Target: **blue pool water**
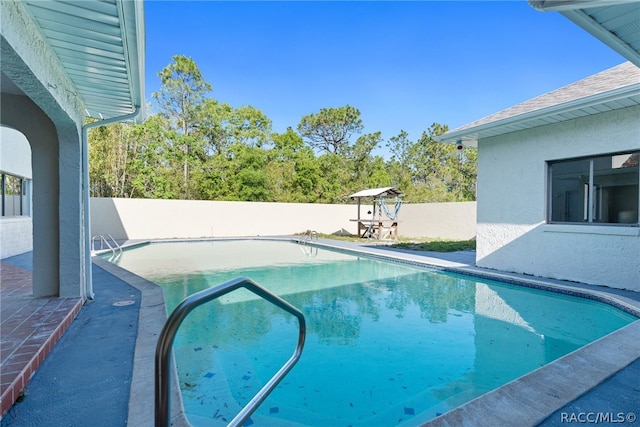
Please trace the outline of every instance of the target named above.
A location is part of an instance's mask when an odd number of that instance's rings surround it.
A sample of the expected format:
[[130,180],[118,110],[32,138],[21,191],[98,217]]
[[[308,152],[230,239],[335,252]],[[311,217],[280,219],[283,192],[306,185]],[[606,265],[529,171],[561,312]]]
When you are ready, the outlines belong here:
[[[299,362],[250,419],[252,425],[371,426],[417,425],[504,384],[636,320],[633,316],[606,305],[592,301],[349,254],[284,242],[256,241],[158,243],[124,252],[118,264],[163,286],[169,312],[187,295],[240,276],[249,277],[301,309],[307,319],[307,342]],[[297,338],[297,320],[243,289],[196,309],[183,323],[174,346],[185,410],[193,425],[224,425],[240,410],[292,354]]]

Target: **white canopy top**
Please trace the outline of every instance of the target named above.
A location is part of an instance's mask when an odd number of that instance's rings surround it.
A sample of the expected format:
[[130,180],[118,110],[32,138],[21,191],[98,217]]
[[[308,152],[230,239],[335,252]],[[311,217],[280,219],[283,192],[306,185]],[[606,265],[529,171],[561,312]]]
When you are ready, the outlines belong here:
[[351,199],[366,197],[394,196],[403,196],[404,194],[398,190],[392,187],[385,187],[381,188],[377,188],[369,189],[362,190],[349,196]]

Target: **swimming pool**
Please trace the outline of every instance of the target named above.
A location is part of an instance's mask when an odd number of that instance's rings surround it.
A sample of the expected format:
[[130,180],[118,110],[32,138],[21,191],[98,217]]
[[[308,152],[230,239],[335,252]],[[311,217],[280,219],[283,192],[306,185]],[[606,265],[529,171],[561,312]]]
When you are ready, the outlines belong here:
[[[342,253],[279,242],[234,241],[151,245],[124,253],[119,265],[164,286],[169,311],[186,295],[241,275],[250,277],[302,309],[307,318],[308,330],[307,346],[299,363],[251,419],[257,425],[414,425],[476,397],[636,319],[605,304],[490,282]],[[297,322],[248,294],[232,294],[215,303],[214,312],[196,311],[188,321],[207,333],[205,337],[196,337],[185,324],[175,348],[186,413],[194,425],[210,425],[210,420],[228,421],[286,359],[295,345]]]

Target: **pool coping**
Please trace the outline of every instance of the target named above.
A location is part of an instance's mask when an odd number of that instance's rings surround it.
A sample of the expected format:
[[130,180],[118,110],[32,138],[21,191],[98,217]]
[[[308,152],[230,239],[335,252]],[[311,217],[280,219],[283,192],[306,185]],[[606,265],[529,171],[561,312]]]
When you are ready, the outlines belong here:
[[[133,359],[133,364],[128,411],[127,424],[134,426],[153,426],[155,421],[155,352],[158,338],[167,319],[165,300],[163,291],[160,286],[114,264],[99,257],[94,257],[91,262],[140,291],[140,306],[138,318],[138,328]],[[171,410],[171,426],[186,426],[182,400],[178,385],[177,372],[174,365],[171,374],[170,400]]]
[[[537,425],[555,412],[598,385],[640,358],[640,319],[632,323],[531,372],[420,425],[429,426]],[[297,236],[274,236],[266,237],[188,239],[163,239],[136,241],[131,246],[150,243],[239,240],[277,240],[328,248],[476,277],[596,300],[613,306],[640,318],[640,295],[634,292],[550,279],[524,276],[513,273],[483,269],[460,262],[438,259],[437,254],[392,250],[353,243],[324,239],[309,241]],[[149,399],[149,390],[155,390],[155,350],[158,336],[167,318],[163,291],[159,286],[151,282],[98,257],[94,257],[92,262],[141,291],[141,301],[130,396],[128,424],[139,426],[151,425],[154,418],[154,399]],[[191,426],[185,416],[175,368],[172,374],[171,402],[172,426]]]

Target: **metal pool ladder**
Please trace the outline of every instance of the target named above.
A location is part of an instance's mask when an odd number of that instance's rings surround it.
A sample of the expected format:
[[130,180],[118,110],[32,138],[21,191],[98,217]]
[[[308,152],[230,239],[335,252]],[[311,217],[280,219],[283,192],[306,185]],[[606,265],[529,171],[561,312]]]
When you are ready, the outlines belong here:
[[206,289],[191,295],[186,298],[176,307],[167,320],[158,339],[155,358],[155,427],[168,427],[170,423],[170,370],[171,350],[175,336],[182,322],[191,311],[201,305],[240,288],[244,288],[250,291],[293,315],[298,319],[299,331],[297,345],[292,355],[287,361],[230,422],[228,426],[241,426],[267,397],[270,393],[299,360],[303,349],[306,335],[306,325],[304,316],[300,310],[283,299],[247,278],[237,278],[212,288]]
[[[108,234],[95,235],[92,237],[91,246],[92,255],[97,251],[93,248],[95,247],[95,241],[99,239],[100,243],[100,250],[105,250],[105,244],[112,253],[109,261],[112,261],[120,257],[122,253],[122,248],[117,242],[111,235],[107,233]],[[108,243],[110,239],[111,243]]]
[[315,238],[316,242],[318,239],[318,235],[317,231],[313,230],[308,230],[303,233],[303,234],[301,239],[298,240],[299,244],[306,244],[310,242]]

